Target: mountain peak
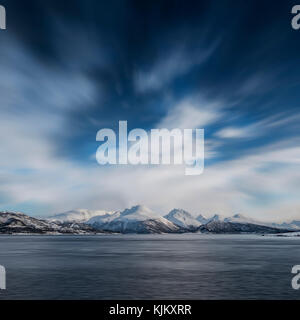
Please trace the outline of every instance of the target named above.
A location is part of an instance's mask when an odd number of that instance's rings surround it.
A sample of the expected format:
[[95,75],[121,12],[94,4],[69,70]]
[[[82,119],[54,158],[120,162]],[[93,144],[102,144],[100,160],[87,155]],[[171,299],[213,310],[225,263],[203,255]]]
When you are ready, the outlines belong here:
[[133,210],[137,211],[141,211],[145,212],[143,211],[147,212],[152,210],[150,209],[144,205],[138,204],[130,208]]
[[100,210],[77,209],[73,210],[71,210],[66,212],[54,215],[48,218],[49,221],[71,222],[85,222],[92,218],[92,217],[105,215],[108,214],[113,214],[113,212],[112,211]]
[[247,218],[243,215],[241,214],[236,214],[232,216],[234,217],[232,218],[235,218],[242,219],[240,218],[245,219]]
[[173,209],[164,217],[176,225],[183,228],[196,228],[200,226],[202,224],[188,212],[182,209]]
[[145,206],[141,205],[136,205],[121,212],[117,212],[109,217],[96,217],[88,221],[88,223],[95,227],[105,230],[120,232],[125,233],[152,233],[173,232],[177,232],[180,228],[168,220],[160,216]]
[[175,208],[169,212],[168,216],[173,216],[177,214],[180,214],[185,215],[192,218],[192,215],[188,212],[183,209],[177,208],[179,209]]
[[200,214],[199,214],[196,219],[198,221],[202,224],[203,224],[207,223],[209,219],[208,219],[204,216]]
[[225,219],[222,215],[216,214],[211,218],[210,217],[209,221],[225,221],[223,220]]
[[147,207],[143,205],[137,205],[130,208],[128,208],[121,212],[120,216],[123,217],[133,218],[136,219],[141,220],[158,218],[158,215],[150,209]]

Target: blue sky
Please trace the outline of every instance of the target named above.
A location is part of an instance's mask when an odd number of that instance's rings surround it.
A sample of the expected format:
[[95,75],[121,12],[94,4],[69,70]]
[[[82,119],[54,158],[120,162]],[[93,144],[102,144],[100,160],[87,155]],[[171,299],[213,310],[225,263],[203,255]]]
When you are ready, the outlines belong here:
[[[300,218],[299,181],[300,149],[299,145],[300,95],[300,72],[299,68],[300,32],[291,28],[291,9],[294,3],[287,1],[188,1],[78,1],[3,1],[7,14],[7,30],[0,32],[0,106],[1,110],[0,127],[0,209],[24,211],[34,215],[44,215],[77,208],[100,209],[118,209],[141,203],[165,214],[174,207],[182,207],[194,213],[207,215],[243,213],[253,217],[269,220]],[[102,128],[117,128],[119,120],[127,120],[129,128],[192,127],[205,129],[206,168],[203,175],[196,177],[183,176],[182,168],[162,166],[154,167],[140,166],[100,167],[94,158],[99,143],[95,141],[97,131]]]

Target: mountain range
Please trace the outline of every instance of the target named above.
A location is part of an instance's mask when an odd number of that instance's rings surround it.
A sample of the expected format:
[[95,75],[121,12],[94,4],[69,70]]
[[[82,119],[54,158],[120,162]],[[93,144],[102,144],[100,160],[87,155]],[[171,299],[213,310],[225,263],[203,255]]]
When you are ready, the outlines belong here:
[[57,214],[48,218],[49,221],[58,222],[75,222],[73,221],[80,222],[86,222],[95,216],[99,217],[105,215],[114,213],[112,211],[98,210],[77,209],[77,210],[68,211],[60,214]]
[[144,206],[138,205],[120,212],[114,212],[114,213],[101,216],[96,216],[91,219],[86,223],[95,228],[107,231],[115,232],[128,233],[172,233],[181,231],[181,227],[175,224],[171,221],[163,217],[156,215],[153,211],[148,208]]
[[70,222],[66,221],[58,222],[52,222],[52,221],[34,218],[19,212],[11,212],[5,211],[0,213],[0,234],[91,234],[102,233],[98,230],[89,225],[74,221]]
[[246,217],[240,214],[233,215],[232,217],[224,217],[219,215],[215,215],[211,218],[207,218],[202,215],[195,217],[188,212],[182,209],[174,209],[164,216],[157,214],[150,209],[142,205],[138,205],[121,211],[90,210],[80,209],[54,215],[47,218],[40,219],[31,217],[22,213],[14,212],[0,212],[0,234],[7,234],[16,233],[25,234],[80,234],[111,233],[180,233],[189,232],[212,233],[243,233],[276,234],[300,230],[300,221],[293,221],[280,224],[263,222]]

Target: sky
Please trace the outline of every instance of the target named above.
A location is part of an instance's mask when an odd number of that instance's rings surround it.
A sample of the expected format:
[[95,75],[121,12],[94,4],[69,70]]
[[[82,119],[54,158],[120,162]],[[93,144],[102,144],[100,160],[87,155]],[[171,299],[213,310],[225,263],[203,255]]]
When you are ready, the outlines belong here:
[[[300,219],[300,106],[300,66],[299,62],[300,32],[292,29],[291,25],[293,1],[228,1],[178,1],[81,0],[63,1],[53,0],[33,1],[1,0],[7,11],[7,29],[0,32],[0,210],[22,211],[35,216],[43,216],[78,208],[117,210],[141,203],[164,215],[174,208],[183,208],[195,215],[202,214],[208,216],[218,213],[227,216],[238,213],[262,220],[277,221]],[[97,131],[105,127],[117,130],[119,120],[128,120],[128,128],[203,128],[205,132],[205,170],[201,176],[185,176],[181,166],[129,166],[100,166],[94,158],[99,144],[96,140]]]

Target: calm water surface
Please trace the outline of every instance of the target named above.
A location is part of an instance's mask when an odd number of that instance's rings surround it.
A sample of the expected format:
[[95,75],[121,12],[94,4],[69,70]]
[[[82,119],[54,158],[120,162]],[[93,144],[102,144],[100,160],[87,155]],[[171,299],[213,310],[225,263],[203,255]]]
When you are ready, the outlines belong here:
[[231,236],[219,235],[182,234],[184,235],[121,235],[77,236],[0,236],[0,264],[6,266],[7,278],[7,290],[0,292],[0,299],[300,299],[300,291],[293,290],[291,286],[291,269],[293,265],[300,264],[300,238],[283,238],[242,235]]

